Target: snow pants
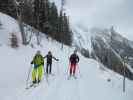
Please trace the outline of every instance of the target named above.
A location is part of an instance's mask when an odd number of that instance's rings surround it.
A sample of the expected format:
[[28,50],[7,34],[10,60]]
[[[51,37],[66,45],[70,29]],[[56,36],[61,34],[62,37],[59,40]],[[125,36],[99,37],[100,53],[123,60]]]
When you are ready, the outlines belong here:
[[70,75],[72,75],[72,72],[74,76],[75,75],[76,69],[76,63],[71,63],[70,66]]
[[51,74],[52,70],[52,63],[47,63],[46,69],[46,73],[49,74]]
[[32,71],[32,81],[34,82],[39,81],[37,82],[41,81],[42,77],[42,73],[43,65],[38,66],[37,68],[33,68]]

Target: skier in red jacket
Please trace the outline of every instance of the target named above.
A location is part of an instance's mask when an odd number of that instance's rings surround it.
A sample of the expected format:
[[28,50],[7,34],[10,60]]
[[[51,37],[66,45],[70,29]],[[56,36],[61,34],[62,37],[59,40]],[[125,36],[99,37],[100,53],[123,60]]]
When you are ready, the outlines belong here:
[[78,61],[79,63],[79,58],[77,54],[77,50],[74,50],[74,51],[73,55],[72,53],[69,59],[70,63],[70,76],[73,76],[71,75],[75,76],[76,68]]

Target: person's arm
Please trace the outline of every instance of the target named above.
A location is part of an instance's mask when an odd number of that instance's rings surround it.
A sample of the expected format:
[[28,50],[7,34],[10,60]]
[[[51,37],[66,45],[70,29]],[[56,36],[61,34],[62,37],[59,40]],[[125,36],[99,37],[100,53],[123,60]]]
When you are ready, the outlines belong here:
[[71,62],[72,58],[72,54],[69,58],[69,62]]
[[47,58],[47,55],[43,57],[44,59]]
[[33,59],[31,62],[32,65],[34,63],[35,55]]
[[44,65],[44,58],[41,54],[41,60],[43,67]]
[[79,56],[77,54],[77,64],[79,61]]
[[31,64],[33,64],[33,61],[31,61]]
[[59,61],[59,59],[58,59],[53,56],[52,57],[53,59],[57,61]]

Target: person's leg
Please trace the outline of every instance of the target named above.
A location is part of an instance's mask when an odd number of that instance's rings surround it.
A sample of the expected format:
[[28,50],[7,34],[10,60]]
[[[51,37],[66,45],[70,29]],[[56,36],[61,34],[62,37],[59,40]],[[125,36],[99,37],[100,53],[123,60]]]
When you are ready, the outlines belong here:
[[76,64],[73,64],[73,74],[75,77],[76,68]]
[[49,68],[49,64],[47,62],[46,70],[46,74],[48,74],[49,70],[48,66]]
[[50,63],[49,65],[50,69],[49,72],[51,75],[52,69],[52,63]]
[[42,72],[43,66],[41,64],[40,67],[39,65],[37,69],[38,71],[38,82],[40,82],[42,78]]
[[35,83],[36,83],[36,74],[37,72],[35,68],[33,68],[32,71],[32,82]]
[[70,77],[72,74],[73,66],[72,62],[70,65]]

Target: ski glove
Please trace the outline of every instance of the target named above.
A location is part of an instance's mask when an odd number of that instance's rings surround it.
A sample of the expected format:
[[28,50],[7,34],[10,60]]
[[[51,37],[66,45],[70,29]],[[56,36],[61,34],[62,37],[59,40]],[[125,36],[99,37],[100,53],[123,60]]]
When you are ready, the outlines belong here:
[[56,59],[56,61],[59,61],[59,59]]
[[33,64],[33,61],[30,63]]
[[38,65],[34,64],[34,69],[37,69]]

